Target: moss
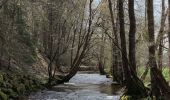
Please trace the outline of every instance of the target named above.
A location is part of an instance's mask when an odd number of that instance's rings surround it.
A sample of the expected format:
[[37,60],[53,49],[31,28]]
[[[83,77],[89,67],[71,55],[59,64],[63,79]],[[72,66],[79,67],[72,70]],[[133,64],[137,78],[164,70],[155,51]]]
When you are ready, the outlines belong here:
[[3,82],[4,80],[3,76],[4,75],[0,74],[0,82]]
[[29,80],[26,80],[22,83],[26,85],[25,86],[26,90],[30,90],[30,87]]
[[6,86],[5,82],[0,82],[0,87],[6,87]]
[[8,96],[4,93],[1,91],[0,92],[0,100],[8,100]]
[[8,89],[4,88],[2,90],[4,93],[10,95],[8,96],[13,98],[18,96],[18,93],[14,92],[12,89]]
[[[162,73],[164,77],[167,81],[168,82],[170,82],[170,76],[169,71],[169,67],[165,66],[163,66]],[[149,70],[146,76],[145,80],[143,80],[143,81],[145,85],[146,87],[148,83],[149,84],[151,80],[150,76],[149,72],[150,74],[150,70]],[[138,68],[137,72],[139,77],[140,76],[144,73],[145,69],[146,71],[145,67],[141,66],[139,67]]]
[[120,100],[132,100],[132,97],[130,96],[123,95]]
[[14,83],[13,86],[13,90],[19,94],[22,94],[26,91],[25,86],[26,85],[22,84]]
[[8,82],[6,82],[6,87],[8,88],[12,88],[12,84],[11,84]]
[[42,88],[43,85],[42,84],[40,80],[35,77],[34,77],[30,75],[25,75],[22,73],[18,73],[10,74],[4,73],[3,75],[0,72],[0,74],[1,76],[2,75],[2,77],[0,76],[0,85],[1,90],[0,91],[1,91],[0,96],[0,100],[6,100],[9,98],[7,97],[12,98],[17,98],[18,96],[22,96],[23,94],[27,92],[31,92],[36,91]]
[[22,94],[26,91],[25,86],[24,84],[20,84],[20,85],[17,89],[19,94]]

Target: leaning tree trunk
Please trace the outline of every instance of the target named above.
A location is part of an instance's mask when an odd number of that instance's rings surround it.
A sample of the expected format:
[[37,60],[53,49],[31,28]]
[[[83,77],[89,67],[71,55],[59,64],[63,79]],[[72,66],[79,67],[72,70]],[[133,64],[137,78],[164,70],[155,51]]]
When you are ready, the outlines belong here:
[[[76,56],[73,61],[71,65],[71,67],[70,71],[65,77],[60,80],[57,80],[56,83],[62,83],[67,82],[74,76],[75,76],[80,67],[82,60],[85,56],[86,52],[89,48],[87,47],[89,47],[89,43],[91,39],[91,37],[93,33],[92,31],[91,33],[92,18],[92,4],[93,0],[90,0],[89,5],[89,21],[88,19],[89,23],[87,32],[85,35],[84,41],[83,44],[79,44],[77,45],[82,45],[79,49],[79,46],[77,52]],[[81,54],[80,52],[81,50]]]
[[72,66],[70,71],[69,74],[65,75],[67,76],[63,76],[65,77],[60,80],[57,80],[56,82],[57,84],[61,84],[65,82],[68,82],[72,77],[76,75],[77,71],[79,70],[81,61],[79,61],[76,65]]
[[150,68],[151,80],[151,88],[153,95],[157,97],[157,98],[162,95],[164,95],[168,96],[168,95],[170,91],[170,89],[160,70],[157,67],[156,59],[155,54],[155,43],[154,28],[154,21],[153,6],[153,0],[148,0],[147,6],[148,24],[149,41],[149,64]]
[[[122,56],[123,68],[125,77],[125,81],[124,83],[127,89],[127,92],[124,94],[129,95],[135,96],[133,95],[143,96],[147,96],[147,91],[142,81],[138,78],[133,69],[130,65],[128,60],[127,58],[126,43],[125,31],[124,20],[124,13],[123,2],[125,1],[121,0],[118,0],[118,3],[119,7],[118,5],[119,11],[118,9],[119,15],[120,31],[121,47]],[[131,4],[134,1],[130,1]]]

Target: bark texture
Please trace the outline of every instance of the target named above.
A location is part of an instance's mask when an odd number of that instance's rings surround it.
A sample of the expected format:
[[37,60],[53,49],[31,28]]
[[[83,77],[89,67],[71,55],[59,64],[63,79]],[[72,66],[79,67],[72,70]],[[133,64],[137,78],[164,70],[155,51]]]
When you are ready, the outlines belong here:
[[159,96],[165,95],[166,96],[168,96],[170,90],[168,85],[161,72],[157,67],[156,59],[155,54],[155,42],[154,27],[154,21],[153,6],[153,0],[148,0],[147,5],[148,25],[149,42],[149,64],[150,68],[151,82],[151,88],[152,94],[156,96],[158,100]]
[[128,8],[129,16],[130,23],[129,38],[129,60],[130,64],[132,67],[135,73],[136,74],[137,74],[136,69],[136,41],[135,43],[136,39],[135,40],[136,32],[136,22],[134,8],[134,0],[128,0],[129,5],[128,3],[129,10]]
[[118,9],[119,15],[120,31],[121,47],[122,56],[123,66],[124,73],[125,79],[125,83],[124,81],[127,91],[125,94],[125,95],[140,96],[147,96],[147,90],[144,85],[142,81],[138,78],[133,69],[131,65],[131,63],[130,65],[127,57],[126,42],[125,32],[124,19],[124,10],[123,6],[124,2],[123,0],[118,0],[119,10]]

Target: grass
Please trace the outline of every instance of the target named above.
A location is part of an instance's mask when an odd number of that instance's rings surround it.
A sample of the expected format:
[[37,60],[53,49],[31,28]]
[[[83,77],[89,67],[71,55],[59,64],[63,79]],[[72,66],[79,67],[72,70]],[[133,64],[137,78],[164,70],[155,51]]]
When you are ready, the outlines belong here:
[[[170,78],[169,69],[168,67],[163,67],[163,68],[162,72],[165,79],[169,82],[170,82]],[[146,85],[150,84],[150,78],[151,80],[150,75],[150,70],[149,70],[146,77],[144,81],[145,86]],[[145,67],[139,67],[137,71],[139,77],[141,77],[141,76],[144,72],[145,71]]]

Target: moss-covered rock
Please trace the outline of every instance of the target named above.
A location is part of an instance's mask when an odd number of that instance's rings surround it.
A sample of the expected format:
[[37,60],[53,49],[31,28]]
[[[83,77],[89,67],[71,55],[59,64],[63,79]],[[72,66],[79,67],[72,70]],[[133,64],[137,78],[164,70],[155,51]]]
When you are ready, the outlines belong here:
[[3,75],[0,71],[0,90],[1,88],[0,93],[0,100],[6,100],[9,98],[7,97],[12,98],[17,98],[18,96],[22,96],[23,94],[27,92],[31,92],[36,91],[42,88],[42,86],[43,86],[41,81],[35,77],[30,75],[27,75],[23,73],[3,73]]
[[9,97],[14,98],[18,96],[18,93],[14,92],[14,90],[13,90],[9,88],[10,89],[3,88],[2,90],[6,95],[7,93]]
[[0,100],[8,100],[8,96],[4,93],[1,91],[0,92]]

